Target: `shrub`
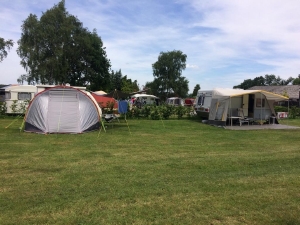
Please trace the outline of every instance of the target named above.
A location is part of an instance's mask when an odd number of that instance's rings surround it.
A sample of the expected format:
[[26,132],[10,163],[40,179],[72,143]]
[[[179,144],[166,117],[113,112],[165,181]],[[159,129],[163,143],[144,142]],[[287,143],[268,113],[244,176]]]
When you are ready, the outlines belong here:
[[6,102],[0,102],[0,115],[5,115],[6,114],[7,110]]
[[298,116],[300,115],[300,109],[295,106],[292,106],[290,109],[289,114],[289,118],[294,119]]
[[17,100],[13,100],[13,102],[11,106],[10,107],[12,111],[12,113],[15,113],[13,114],[18,113],[19,109],[18,108],[18,102],[17,104],[18,101]]
[[159,111],[160,107],[152,107],[151,109],[150,116],[152,120],[159,120],[161,118],[160,113],[160,109]]
[[274,109],[276,113],[279,112],[288,112],[288,107],[282,106],[274,106]]
[[141,113],[143,116],[144,117],[149,118],[151,113],[151,108],[155,107],[151,105],[145,105],[145,106],[141,108]]
[[163,119],[169,119],[170,116],[173,115],[174,111],[174,106],[170,105],[161,105],[160,107],[159,105],[160,113]]
[[20,112],[18,113],[25,114],[30,101],[31,100],[24,100],[21,104],[20,102],[20,107],[18,111]]
[[183,106],[180,106],[176,107],[176,112],[178,119],[181,119],[187,112],[187,108]]

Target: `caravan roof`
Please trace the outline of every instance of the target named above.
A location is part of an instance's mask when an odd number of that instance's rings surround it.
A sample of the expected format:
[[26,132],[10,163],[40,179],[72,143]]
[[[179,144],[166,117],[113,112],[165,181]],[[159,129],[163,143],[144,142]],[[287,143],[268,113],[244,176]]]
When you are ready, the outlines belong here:
[[143,94],[133,94],[135,95],[130,96],[135,98],[140,97],[151,97],[156,99],[160,99],[159,98],[153,95]]

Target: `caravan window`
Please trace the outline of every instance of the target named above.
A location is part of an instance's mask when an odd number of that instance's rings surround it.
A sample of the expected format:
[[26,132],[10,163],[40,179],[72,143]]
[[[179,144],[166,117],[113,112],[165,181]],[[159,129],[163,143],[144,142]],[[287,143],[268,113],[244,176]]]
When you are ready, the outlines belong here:
[[11,93],[10,92],[6,92],[3,90],[1,90],[0,93],[0,100],[3,101],[6,99],[10,99],[11,97]]
[[198,101],[198,105],[203,105],[204,103],[205,95],[201,95],[200,97],[199,95]]
[[31,93],[25,92],[19,92],[18,95],[18,100],[31,100]]
[[257,108],[261,107],[265,107],[265,99],[263,99],[257,98],[256,101],[256,107],[259,107]]

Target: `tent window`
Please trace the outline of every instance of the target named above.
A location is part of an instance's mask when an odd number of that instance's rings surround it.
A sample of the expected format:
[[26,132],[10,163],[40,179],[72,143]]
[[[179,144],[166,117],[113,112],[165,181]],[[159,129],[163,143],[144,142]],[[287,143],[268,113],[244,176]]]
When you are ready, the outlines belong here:
[[265,99],[256,98],[256,107],[260,107],[258,108],[262,107],[265,107]]
[[18,100],[31,100],[31,93],[25,92],[19,92],[18,95]]

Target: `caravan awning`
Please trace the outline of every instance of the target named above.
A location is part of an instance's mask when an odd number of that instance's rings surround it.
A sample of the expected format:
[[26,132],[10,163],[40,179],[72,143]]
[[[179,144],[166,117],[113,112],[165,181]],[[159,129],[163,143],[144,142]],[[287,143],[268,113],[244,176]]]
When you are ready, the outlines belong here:
[[252,94],[259,93],[263,94],[266,98],[268,100],[281,101],[288,100],[289,98],[284,96],[261,90],[248,90],[234,89],[230,89],[216,88],[214,90],[212,98],[217,98],[221,99],[224,98],[224,99],[233,97],[240,96],[248,94]]

